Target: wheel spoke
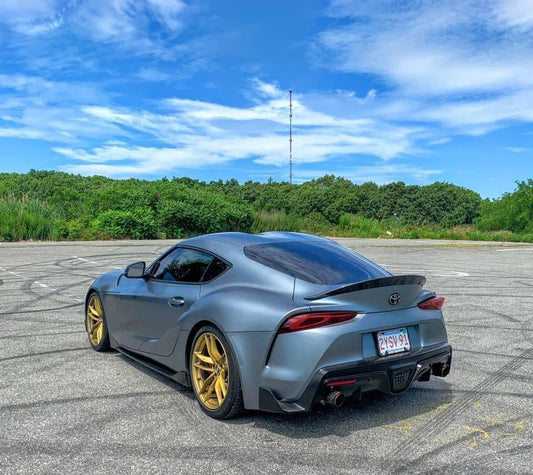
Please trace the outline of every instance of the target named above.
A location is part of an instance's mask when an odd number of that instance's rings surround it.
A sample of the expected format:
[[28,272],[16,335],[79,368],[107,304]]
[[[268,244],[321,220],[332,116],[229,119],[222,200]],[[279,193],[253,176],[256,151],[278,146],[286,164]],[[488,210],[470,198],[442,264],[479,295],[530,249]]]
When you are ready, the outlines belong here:
[[88,316],[91,319],[95,321],[101,321],[101,320],[100,316],[94,313],[91,312],[93,312],[92,309],[89,309]]
[[199,363],[195,362],[193,365],[194,367],[199,369],[205,371],[212,373],[214,372],[214,371],[213,367],[211,367],[205,366]]
[[95,297],[94,301],[95,303],[95,309],[99,316],[103,314],[103,312],[101,304],[100,299]]
[[214,389],[215,389],[217,381],[217,379],[218,378],[214,377],[205,394],[204,400],[207,401],[210,399]]
[[214,363],[213,359],[208,356],[204,355],[200,352],[199,351],[195,351],[194,354],[194,356],[203,362],[212,365],[214,365]]
[[101,313],[102,312],[99,312],[95,305],[95,299],[93,299],[90,303],[88,307],[90,312],[95,316],[100,317]]
[[215,373],[213,373],[205,379],[199,389],[199,394],[202,395],[204,394],[207,388],[215,377]]
[[228,390],[227,382],[225,378],[221,378],[221,389],[224,400],[227,394]]
[[207,348],[209,355],[214,361],[219,362],[222,356],[219,351],[217,347],[216,341],[216,337],[213,335],[209,336],[211,337],[207,337]]
[[94,323],[90,330],[90,335],[92,340],[94,344],[98,344],[99,343],[101,339],[101,335],[103,327],[102,322],[98,322]]
[[222,378],[220,376],[216,378],[215,385],[215,389],[217,400],[219,405],[221,405],[224,399],[222,390],[221,386],[221,382]]
[[228,370],[228,364],[227,359],[225,354],[222,359],[219,363],[220,366],[223,371],[227,372]]

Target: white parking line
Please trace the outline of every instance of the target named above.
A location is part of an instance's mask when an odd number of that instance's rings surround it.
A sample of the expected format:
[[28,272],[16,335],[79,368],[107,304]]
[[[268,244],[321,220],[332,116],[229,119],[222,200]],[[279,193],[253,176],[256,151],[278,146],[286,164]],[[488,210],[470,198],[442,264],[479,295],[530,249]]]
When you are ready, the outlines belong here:
[[73,256],[74,259],[84,262],[89,263],[95,265],[102,265],[97,262],[80,257],[76,256]]
[[523,247],[518,248],[510,248],[496,249],[497,252],[503,252],[522,251],[533,251],[533,247]]

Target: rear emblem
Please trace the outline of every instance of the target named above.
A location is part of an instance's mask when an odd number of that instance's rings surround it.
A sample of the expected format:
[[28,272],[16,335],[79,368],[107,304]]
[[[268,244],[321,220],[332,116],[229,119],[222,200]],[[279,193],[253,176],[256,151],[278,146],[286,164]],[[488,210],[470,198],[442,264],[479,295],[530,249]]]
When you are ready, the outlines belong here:
[[389,300],[389,304],[392,305],[397,305],[400,301],[401,297],[400,294],[396,293],[394,293],[390,295]]

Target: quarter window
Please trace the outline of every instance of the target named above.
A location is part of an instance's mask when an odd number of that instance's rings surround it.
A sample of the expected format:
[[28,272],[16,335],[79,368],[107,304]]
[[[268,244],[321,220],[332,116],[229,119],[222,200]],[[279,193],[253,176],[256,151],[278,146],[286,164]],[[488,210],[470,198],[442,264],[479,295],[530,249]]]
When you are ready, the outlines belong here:
[[205,273],[202,279],[203,282],[207,282],[212,280],[222,273],[228,268],[228,264],[227,264],[219,259],[215,258]]

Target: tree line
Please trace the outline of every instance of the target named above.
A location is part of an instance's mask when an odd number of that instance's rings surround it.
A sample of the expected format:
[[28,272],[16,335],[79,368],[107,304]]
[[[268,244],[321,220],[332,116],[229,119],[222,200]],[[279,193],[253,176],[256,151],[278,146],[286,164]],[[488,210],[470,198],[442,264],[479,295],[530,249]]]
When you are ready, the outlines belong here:
[[271,181],[264,183],[248,181],[242,184],[236,180],[203,182],[186,177],[156,180],[124,179],[120,180],[97,176],[88,177],[60,172],[32,170],[26,174],[0,173],[0,240],[11,241],[34,239],[68,240],[181,238],[198,234],[223,231],[258,232],[272,230],[304,231],[319,234],[370,237],[419,237],[520,240],[531,241],[533,237],[533,180],[518,182],[515,190],[495,200],[484,200],[474,191],[448,183],[434,183],[426,186],[410,185],[401,182],[379,185],[370,182],[359,185],[341,177],[329,175],[297,185]]

